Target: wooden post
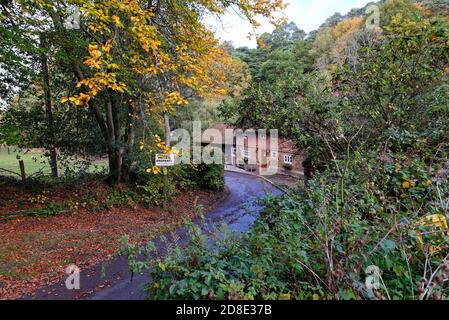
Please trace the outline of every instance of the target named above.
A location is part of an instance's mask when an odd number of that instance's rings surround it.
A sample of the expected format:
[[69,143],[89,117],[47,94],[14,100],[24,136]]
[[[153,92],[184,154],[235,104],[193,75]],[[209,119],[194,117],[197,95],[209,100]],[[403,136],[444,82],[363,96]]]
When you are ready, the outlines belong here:
[[167,201],[168,193],[167,195],[168,183],[167,168],[165,167],[162,168],[163,176],[163,184],[164,182],[163,191],[163,211],[166,211],[167,205]]
[[[164,192],[163,208],[164,212],[166,210],[168,193],[168,175],[167,168],[163,166],[163,188],[164,188],[163,192]],[[165,130],[165,143],[167,147],[170,147],[170,128],[169,117],[167,113],[164,114]]]
[[55,136],[54,121],[52,109],[51,96],[49,74],[47,58],[45,49],[47,49],[46,39],[42,33],[40,36],[40,45],[41,53],[40,55],[42,71],[42,75],[44,94],[44,98],[48,129],[50,158],[51,177],[58,177],[57,156],[55,144]]
[[19,160],[19,164],[20,170],[21,178],[23,182],[26,180],[25,168],[23,160]]

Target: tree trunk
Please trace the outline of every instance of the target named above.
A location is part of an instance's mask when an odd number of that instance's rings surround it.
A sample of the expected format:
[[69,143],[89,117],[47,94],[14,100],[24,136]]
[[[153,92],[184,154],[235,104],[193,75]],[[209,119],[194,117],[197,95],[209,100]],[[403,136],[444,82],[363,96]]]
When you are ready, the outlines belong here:
[[45,38],[41,33],[40,38],[40,47],[41,51],[40,56],[42,71],[42,75],[44,94],[44,98],[48,130],[49,146],[50,157],[51,175],[53,177],[58,177],[57,157],[55,144],[54,121],[52,110],[51,95],[49,76],[47,57],[45,52],[46,48],[46,42]]
[[[124,140],[126,144],[125,151],[126,154],[129,155],[133,148],[135,141],[134,117],[135,113],[135,107],[132,103],[128,103],[128,114],[126,126],[125,136]],[[132,170],[133,164],[130,159],[126,159],[126,161],[123,161],[122,180],[125,182],[129,182],[130,176]]]
[[114,183],[119,183],[121,176],[121,153],[118,147],[116,138],[117,136],[116,129],[114,121],[113,102],[109,95],[105,104],[105,108],[107,131],[107,143],[109,163],[109,168],[110,180]]

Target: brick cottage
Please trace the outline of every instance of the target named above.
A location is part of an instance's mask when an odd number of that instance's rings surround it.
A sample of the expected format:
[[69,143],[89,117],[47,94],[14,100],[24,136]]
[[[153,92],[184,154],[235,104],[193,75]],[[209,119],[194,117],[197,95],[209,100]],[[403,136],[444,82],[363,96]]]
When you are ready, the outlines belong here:
[[[225,165],[238,167],[250,171],[254,171],[258,172],[266,170],[267,167],[272,167],[277,166],[277,173],[303,178],[304,174],[303,162],[305,158],[305,153],[294,146],[293,141],[279,137],[277,146],[271,142],[275,137],[270,137],[269,131],[265,132],[248,130],[242,131],[221,123],[215,125],[211,129],[219,130],[221,137],[221,141],[214,141],[208,137],[203,136],[201,142],[203,146],[210,144],[220,146],[224,153],[224,157]],[[232,134],[232,139],[228,139],[230,131]]]

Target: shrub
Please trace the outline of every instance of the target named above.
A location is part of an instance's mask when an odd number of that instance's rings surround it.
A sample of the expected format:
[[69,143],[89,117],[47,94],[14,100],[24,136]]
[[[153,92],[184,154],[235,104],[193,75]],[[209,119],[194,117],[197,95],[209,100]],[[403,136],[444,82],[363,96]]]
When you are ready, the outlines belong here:
[[199,164],[196,169],[193,173],[193,181],[195,181],[200,188],[217,191],[224,189],[224,169],[223,165],[215,164]]
[[136,195],[131,189],[127,188],[116,188],[118,189],[113,189],[108,196],[103,204],[104,208],[110,208],[115,206],[130,205],[132,206],[135,205],[134,200],[135,197],[136,199]]
[[[164,198],[164,187],[162,175],[154,176],[148,179],[146,184],[137,186],[140,193],[141,198],[141,202],[149,206],[159,205],[163,202]],[[176,186],[170,181],[167,186],[167,201],[170,201],[176,194]]]
[[[178,165],[168,168],[167,172],[168,178],[168,200],[172,199],[176,194],[178,190],[190,190],[198,188],[208,190],[219,191],[224,188],[224,169],[222,165],[211,164],[213,165],[200,164],[198,165]],[[139,174],[137,181],[137,187],[142,198],[142,201],[148,205],[159,205],[163,200],[163,177],[162,173],[156,175],[145,173],[147,172]]]

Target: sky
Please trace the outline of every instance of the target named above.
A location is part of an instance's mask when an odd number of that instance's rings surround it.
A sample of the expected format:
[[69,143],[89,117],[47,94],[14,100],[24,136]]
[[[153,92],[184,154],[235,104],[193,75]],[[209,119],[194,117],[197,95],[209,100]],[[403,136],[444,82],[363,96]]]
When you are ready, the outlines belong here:
[[[307,32],[317,29],[329,17],[338,11],[343,15],[347,13],[353,8],[361,8],[373,0],[285,0],[289,5],[283,13],[289,20],[295,22],[299,28]],[[233,12],[229,12],[218,21],[210,17],[205,19],[206,24],[210,26],[211,29],[215,31],[218,38],[223,41],[232,41],[235,47],[247,46],[252,48],[256,47],[256,41],[253,36],[249,41],[248,34],[253,31],[250,24]],[[260,20],[262,24],[260,28],[256,30],[258,34],[265,32],[271,32],[274,28],[269,22]]]

